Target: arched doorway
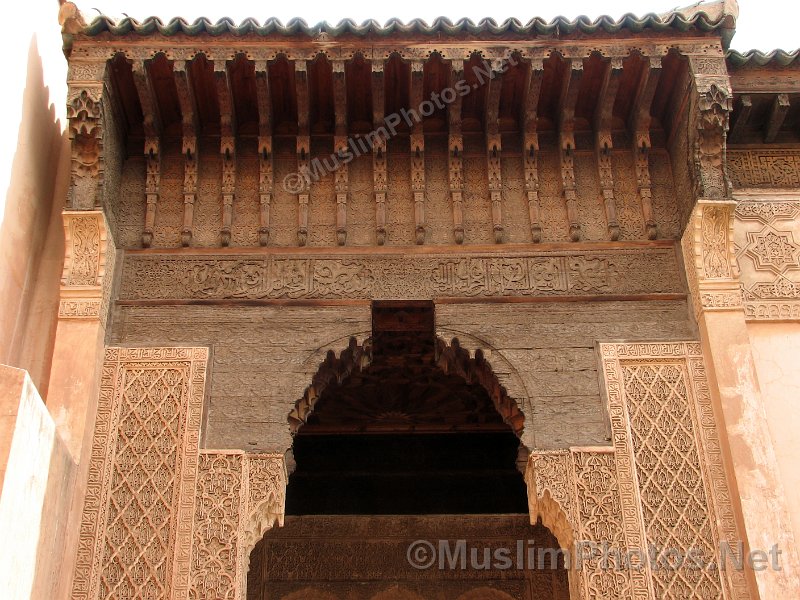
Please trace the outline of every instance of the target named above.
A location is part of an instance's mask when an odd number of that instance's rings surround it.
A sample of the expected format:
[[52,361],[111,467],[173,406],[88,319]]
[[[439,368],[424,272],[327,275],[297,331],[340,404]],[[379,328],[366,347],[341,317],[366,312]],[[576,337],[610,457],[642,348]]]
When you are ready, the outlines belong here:
[[364,358],[356,369],[330,363],[327,384],[319,395],[306,400],[292,448],[297,468],[288,480],[285,527],[271,530],[253,550],[248,578],[248,600],[326,597],[354,600],[381,598],[448,599],[489,590],[496,597],[551,600],[569,598],[568,581],[557,539],[540,523],[530,526],[526,486],[517,465],[523,419],[514,401],[509,399],[481,355],[472,358],[455,343],[448,346],[434,336],[433,303],[376,303],[373,307],[373,335],[366,347],[350,347],[350,359]]

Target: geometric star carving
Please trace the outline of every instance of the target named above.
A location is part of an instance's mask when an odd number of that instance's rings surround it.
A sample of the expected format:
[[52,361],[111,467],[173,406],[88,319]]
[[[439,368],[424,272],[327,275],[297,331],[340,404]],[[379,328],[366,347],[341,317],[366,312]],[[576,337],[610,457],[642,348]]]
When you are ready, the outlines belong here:
[[758,232],[747,232],[748,245],[746,252],[753,260],[757,269],[762,270],[767,269],[780,274],[790,267],[800,268],[800,247],[793,241],[793,235],[791,231],[779,231],[770,226],[768,226]]

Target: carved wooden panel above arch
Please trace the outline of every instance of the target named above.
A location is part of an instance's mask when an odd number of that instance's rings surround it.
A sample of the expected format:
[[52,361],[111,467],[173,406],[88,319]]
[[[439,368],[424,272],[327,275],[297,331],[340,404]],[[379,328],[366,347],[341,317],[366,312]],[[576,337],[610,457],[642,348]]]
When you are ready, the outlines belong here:
[[267,253],[210,255],[182,253],[161,254],[145,253],[127,253],[118,300],[126,302],[149,301],[257,300],[261,301],[373,299],[505,298],[683,295],[685,291],[673,246],[648,245],[634,248],[534,251],[508,248],[503,254],[491,251],[457,255],[419,253],[321,254],[289,254]]

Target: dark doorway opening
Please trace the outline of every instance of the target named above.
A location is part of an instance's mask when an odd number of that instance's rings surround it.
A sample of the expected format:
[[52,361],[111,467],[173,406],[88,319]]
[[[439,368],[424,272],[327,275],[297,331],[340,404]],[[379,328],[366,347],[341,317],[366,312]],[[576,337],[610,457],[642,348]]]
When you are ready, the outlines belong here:
[[433,302],[374,302],[372,310],[372,338],[367,342],[369,362],[326,386],[297,431],[292,447],[296,466],[287,488],[285,527],[269,532],[253,551],[248,578],[248,600],[416,600],[420,598],[562,600],[569,598],[567,576],[562,560],[550,569],[527,568],[508,571],[417,569],[408,562],[407,550],[418,538],[474,540],[481,548],[504,546],[514,551],[521,542],[539,549],[558,548],[558,542],[546,526],[529,524],[526,486],[517,464],[520,454],[521,412],[505,394],[487,364],[461,350],[456,367],[446,345],[436,339]]

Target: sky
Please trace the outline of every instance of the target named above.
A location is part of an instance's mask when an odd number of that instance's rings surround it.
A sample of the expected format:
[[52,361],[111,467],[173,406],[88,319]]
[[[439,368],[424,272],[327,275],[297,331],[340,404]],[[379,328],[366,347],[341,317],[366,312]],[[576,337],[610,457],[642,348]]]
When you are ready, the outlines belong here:
[[[618,18],[629,12],[639,16],[650,12],[661,13],[692,3],[688,0],[675,4],[676,0],[564,0],[544,3],[498,0],[487,3],[470,2],[463,0],[407,0],[376,2],[361,0],[306,0],[302,2],[271,3],[249,0],[225,2],[218,0],[77,0],[78,6],[90,17],[100,11],[109,16],[122,17],[124,13],[139,20],[154,14],[166,21],[175,16],[182,16],[190,21],[202,15],[213,20],[226,16],[238,22],[250,16],[261,22],[270,17],[276,17],[285,23],[293,17],[299,17],[311,24],[324,20],[334,24],[346,16],[359,22],[371,18],[383,23],[393,16],[405,21],[418,17],[429,22],[439,16],[445,16],[454,21],[465,16],[475,21],[488,16],[499,22],[513,16],[524,23],[536,16],[549,20],[560,14],[571,19],[583,14],[595,18],[603,14]],[[778,48],[793,50],[800,47],[800,33],[797,26],[800,21],[800,3],[796,0],[739,0],[740,14],[731,48],[743,51],[755,48],[766,51]]]

